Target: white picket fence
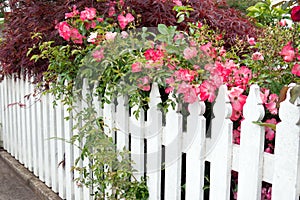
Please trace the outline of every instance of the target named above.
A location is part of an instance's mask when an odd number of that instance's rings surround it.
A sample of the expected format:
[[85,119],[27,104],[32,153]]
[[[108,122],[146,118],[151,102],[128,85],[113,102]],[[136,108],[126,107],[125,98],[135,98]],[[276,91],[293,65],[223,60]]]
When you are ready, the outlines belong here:
[[[242,123],[240,145],[232,144],[232,133],[233,125],[230,119],[231,109],[225,85],[220,88],[214,108],[214,118],[211,123],[211,138],[206,138],[206,120],[204,116],[205,106],[204,102],[198,102],[189,106],[190,114],[185,121],[179,112],[171,110],[167,113],[164,121],[162,114],[156,105],[161,101],[157,87],[153,86],[150,97],[150,107],[147,113],[147,121],[141,117],[138,121],[130,114],[124,98],[118,98],[118,105],[105,105],[103,110],[99,108],[99,113],[103,114],[105,122],[112,131],[114,127],[118,150],[124,147],[131,149],[132,158],[135,162],[136,178],[143,176],[145,171],[151,200],[163,199],[168,200],[182,199],[182,184],[185,184],[185,199],[190,200],[204,199],[204,179],[205,161],[210,162],[210,178],[209,195],[211,200],[230,200],[231,170],[238,171],[238,200],[261,200],[261,189],[262,181],[272,183],[272,200],[298,200],[300,191],[300,97],[293,105],[289,101],[289,94],[285,101],[281,103],[279,113],[282,121],[277,125],[275,148],[275,154],[265,153],[263,145],[265,136],[264,128],[251,122],[260,120],[265,116],[259,93],[259,86],[253,85],[244,108],[244,114],[245,118]],[[52,106],[53,97],[49,95],[41,96],[37,102],[34,97],[23,98],[29,94],[33,94],[34,86],[25,81],[6,78],[0,85],[0,115],[4,148],[63,199],[71,200],[75,199],[82,200],[91,199],[89,189],[78,187],[73,180],[74,176],[71,169],[80,152],[68,143],[58,140],[48,139],[54,137],[69,139],[73,135],[71,118],[68,122],[64,118],[69,115],[66,107],[59,102],[56,108]],[[64,159],[65,167],[58,164]],[[188,123],[183,127],[183,121]],[[160,172],[163,167],[164,175]]]

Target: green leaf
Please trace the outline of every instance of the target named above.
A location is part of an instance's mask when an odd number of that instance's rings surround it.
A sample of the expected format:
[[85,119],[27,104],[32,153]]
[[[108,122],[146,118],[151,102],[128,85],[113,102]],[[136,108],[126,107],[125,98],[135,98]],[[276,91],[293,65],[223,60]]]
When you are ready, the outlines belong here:
[[261,122],[253,121],[254,124],[261,126],[268,127],[275,131],[276,131],[276,124],[267,123]]
[[161,34],[166,35],[168,35],[169,31],[166,25],[162,24],[158,24],[158,30]]
[[177,23],[180,23],[184,21],[185,19],[185,17],[182,13],[178,18]]

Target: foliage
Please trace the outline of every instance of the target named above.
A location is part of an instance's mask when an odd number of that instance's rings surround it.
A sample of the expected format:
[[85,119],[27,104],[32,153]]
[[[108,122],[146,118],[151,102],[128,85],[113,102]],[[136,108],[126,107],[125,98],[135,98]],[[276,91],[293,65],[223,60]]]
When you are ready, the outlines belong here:
[[244,13],[246,13],[246,9],[251,6],[256,5],[254,4],[258,2],[261,0],[249,0],[245,1],[233,0],[227,0],[227,4],[231,7],[239,10]]
[[61,44],[62,40],[58,40],[56,38],[56,32],[53,26],[54,24],[54,15],[58,18],[63,17],[62,13],[66,9],[60,5],[65,1],[50,2],[33,0],[34,1],[20,1],[18,7],[15,7],[5,20],[4,40],[1,44],[0,59],[2,66],[2,74],[12,74],[14,73],[19,74],[22,72],[26,74],[35,74],[37,79],[41,79],[41,72],[46,71],[49,63],[45,60],[40,60],[37,62],[30,61],[30,57],[26,56],[28,49],[34,45],[38,44],[40,40],[36,37],[33,41],[31,37],[31,33],[40,32],[45,40],[57,40],[57,45]]
[[[133,174],[134,170],[132,167],[132,163],[129,158],[131,152],[125,151],[127,150],[121,151],[116,150],[116,146],[111,137],[108,137],[104,132],[105,125],[102,118],[98,116],[95,107],[91,103],[92,93],[88,93],[86,97],[78,98],[79,101],[88,105],[84,110],[73,109],[74,117],[76,121],[73,129],[79,133],[72,137],[71,143],[79,148],[81,153],[74,166],[74,170],[79,172],[80,176],[75,179],[78,185],[83,185],[87,187],[93,187],[95,192],[93,195],[94,199],[131,199],[146,200],[149,196],[145,180],[136,180]],[[88,164],[79,165],[80,162],[86,162],[87,160]]]
[[284,9],[278,6],[271,7],[271,0],[267,0],[263,2],[259,2],[254,5],[247,8],[247,16],[254,17],[252,18],[256,19],[256,25],[260,27],[264,26],[268,26],[276,24],[281,18],[282,20],[283,15],[287,14],[289,10],[288,9]]
[[[123,7],[113,1],[87,1],[81,0],[76,2],[59,0],[55,1],[46,0],[42,1],[35,0],[31,1],[14,0],[11,5],[12,11],[6,18],[6,22],[3,42],[0,49],[0,60],[3,67],[1,73],[2,75],[9,74],[21,74],[34,75],[36,81],[40,81],[49,64],[47,59],[39,59],[37,63],[30,60],[30,56],[26,56],[28,49],[44,41],[54,41],[56,46],[67,42],[59,38],[55,29],[56,22],[64,20],[64,13],[68,12],[74,3],[78,9],[84,9],[84,7],[94,7],[101,13],[104,18],[110,17],[116,20],[117,15],[124,11],[129,12],[133,11],[137,19],[136,27],[155,27],[159,24],[172,25],[176,25],[181,30],[187,30],[187,23],[178,24],[176,16],[177,14],[173,9],[175,4],[170,0],[163,1],[141,0],[127,0]],[[200,1],[184,1],[183,4],[192,6],[194,10],[190,15],[188,22],[194,22],[200,20],[206,21],[215,30],[226,30],[224,37],[226,42],[226,46],[230,46],[235,43],[236,36],[244,38],[248,35],[252,37],[256,36],[257,32],[254,26],[246,19],[240,16],[239,12],[233,9],[221,8],[213,1]],[[41,33],[42,37],[32,39],[32,34],[37,32]],[[31,55],[40,53],[39,49],[35,49]],[[114,15],[109,16],[110,12]]]

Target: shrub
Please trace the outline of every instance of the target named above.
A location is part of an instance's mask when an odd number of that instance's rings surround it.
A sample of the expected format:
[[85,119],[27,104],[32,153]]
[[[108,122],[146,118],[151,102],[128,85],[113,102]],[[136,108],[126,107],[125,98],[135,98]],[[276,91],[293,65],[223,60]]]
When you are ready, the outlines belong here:
[[[74,2],[60,0],[54,1],[46,0],[42,1],[36,0],[28,1],[18,0],[13,1],[11,14],[7,15],[3,42],[0,46],[0,61],[2,65],[1,75],[10,74],[21,74],[34,75],[37,81],[41,80],[43,74],[47,69],[49,64],[47,59],[40,59],[37,63],[30,60],[31,55],[38,54],[40,50],[36,49],[28,56],[26,55],[29,48],[35,46],[44,41],[54,41],[56,45],[68,43],[62,40],[58,35],[55,29],[56,22],[64,20],[64,13],[69,12]],[[188,29],[187,22],[194,22],[199,20],[207,23],[215,30],[226,31],[224,38],[227,44],[224,46],[229,47],[235,43],[236,37],[244,38],[248,35],[252,37],[256,36],[257,32],[254,26],[235,9],[229,9],[225,2],[217,3],[211,0],[207,1],[192,0],[183,2],[184,5],[190,4],[194,10],[191,14],[190,18],[184,23],[178,24],[175,10],[173,12],[174,2],[170,0],[161,1],[145,0],[126,0],[123,8],[128,11],[132,11],[139,20],[137,27],[155,27],[159,24],[172,25],[178,26],[182,30]],[[114,1],[88,1],[80,0],[75,3],[78,9],[82,9],[85,7],[94,7],[106,18],[112,10],[115,12],[114,19],[121,11],[122,7]],[[34,33],[40,33],[40,37],[31,38]],[[218,6],[223,4],[223,7]]]

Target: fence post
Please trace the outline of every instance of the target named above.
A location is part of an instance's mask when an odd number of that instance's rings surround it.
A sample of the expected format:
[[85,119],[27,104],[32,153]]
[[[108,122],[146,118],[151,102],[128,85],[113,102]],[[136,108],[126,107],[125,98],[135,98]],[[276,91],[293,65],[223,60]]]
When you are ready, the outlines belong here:
[[300,191],[300,124],[300,98],[298,97],[294,104],[290,103],[290,93],[291,89],[289,89],[287,93],[287,99],[280,104],[279,115],[281,122],[277,124],[276,128],[275,149],[274,156],[275,154],[274,167],[273,181],[272,188],[272,199],[275,200],[289,199],[290,200],[298,200]]
[[252,85],[247,99],[243,109],[244,119],[241,124],[241,133],[239,161],[238,189],[238,199],[244,200],[245,199],[257,200],[261,198],[262,174],[262,170],[264,149],[264,145],[265,131],[264,127],[257,125],[252,122],[257,121],[261,121],[264,116],[264,110],[260,96],[260,90],[258,85]]

